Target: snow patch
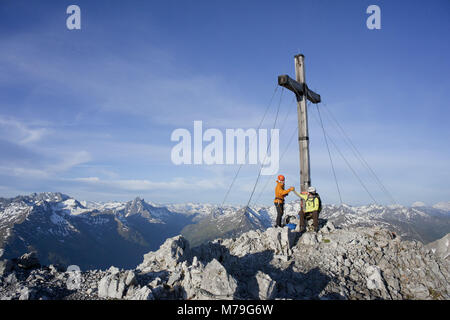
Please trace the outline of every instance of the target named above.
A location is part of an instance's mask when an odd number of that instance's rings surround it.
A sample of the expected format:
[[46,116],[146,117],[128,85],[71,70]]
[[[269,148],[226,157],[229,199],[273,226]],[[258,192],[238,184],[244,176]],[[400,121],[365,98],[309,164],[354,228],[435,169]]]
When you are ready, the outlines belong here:
[[426,207],[426,204],[425,203],[420,201],[417,201],[415,202],[410,206],[414,208],[415,207]]

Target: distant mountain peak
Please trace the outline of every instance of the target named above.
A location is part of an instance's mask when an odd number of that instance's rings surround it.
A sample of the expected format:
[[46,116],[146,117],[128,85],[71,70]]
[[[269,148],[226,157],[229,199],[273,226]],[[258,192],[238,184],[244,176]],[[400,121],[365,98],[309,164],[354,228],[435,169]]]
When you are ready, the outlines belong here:
[[144,199],[139,197],[138,195],[133,201],[133,202],[138,203],[142,203],[146,201]]
[[65,194],[58,192],[43,192],[41,193],[34,193],[30,196],[38,200],[42,200],[50,202],[57,202],[64,201],[70,199],[71,199],[71,197]]

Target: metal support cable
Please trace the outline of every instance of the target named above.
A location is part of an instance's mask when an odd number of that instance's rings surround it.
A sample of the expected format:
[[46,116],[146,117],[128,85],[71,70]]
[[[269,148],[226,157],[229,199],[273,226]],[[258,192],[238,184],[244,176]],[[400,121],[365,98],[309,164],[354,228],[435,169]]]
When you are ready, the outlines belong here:
[[[294,130],[290,137],[289,141],[282,154],[280,158],[280,162],[284,157],[284,156],[287,152],[291,143],[292,143],[294,137],[296,132],[297,132],[297,128],[294,128]],[[259,194],[258,198],[254,201],[254,205],[258,202],[261,196],[267,187],[269,182],[271,181],[272,176],[270,176],[267,180],[263,188]]]
[[[244,164],[241,164],[236,172],[234,177],[226,193],[222,202],[221,206],[222,208],[236,180],[243,165]],[[273,99],[278,89],[278,86],[276,86],[269,103],[266,108],[263,116],[258,126],[257,131],[260,129],[263,123],[269,109],[272,104]],[[249,152],[249,150],[250,148],[248,148],[246,152],[245,158],[246,160]]]
[[364,158],[361,153],[352,141],[346,132],[343,128],[339,123],[336,118],[326,104],[323,104],[327,107],[325,109],[330,116],[330,117],[334,122],[339,129],[341,133],[344,137],[347,143],[355,156],[362,164],[372,175],[380,188],[391,200],[395,205],[397,202],[390,192],[387,189],[381,181],[377,175]]
[[[329,141],[331,141],[331,142],[342,158],[352,172],[355,176],[359,182],[365,190],[369,196],[374,202],[375,204],[379,204],[377,202],[364,183],[357,173],[353,168],[351,165],[340,150],[336,143],[334,141],[325,130],[326,137],[327,136]],[[319,122],[319,121],[315,116],[315,120]]]
[[[285,124],[287,121],[288,117],[294,108],[289,107],[286,113],[286,115],[281,126],[280,127],[280,134],[285,131],[284,128],[285,128]],[[298,128],[293,128],[295,129],[289,139],[288,143],[279,159],[281,160],[284,156],[288,149],[292,141],[294,135],[297,129]],[[270,176],[267,180],[260,192],[257,198],[253,203],[255,205],[259,200],[262,194],[265,190],[266,189],[269,182],[271,180],[272,176]],[[291,104],[295,102],[295,97],[291,100]]]
[[322,119],[318,105],[316,105],[320,121],[321,126],[323,131],[324,138],[328,153],[333,173],[336,186],[340,200],[341,206],[343,203],[342,198],[338,182],[336,175],[335,169],[333,163],[330,150],[328,143],[326,134]]
[[[269,150],[272,140],[272,136],[270,135],[268,144],[264,159],[261,164],[261,165],[256,181],[249,199],[247,203],[245,211],[249,208],[249,206],[257,185],[260,178],[262,169],[264,164],[267,157],[267,154]],[[277,110],[276,116],[274,121],[273,130],[275,129],[279,113],[282,97],[284,89],[284,87],[283,87],[281,92],[280,99]]]

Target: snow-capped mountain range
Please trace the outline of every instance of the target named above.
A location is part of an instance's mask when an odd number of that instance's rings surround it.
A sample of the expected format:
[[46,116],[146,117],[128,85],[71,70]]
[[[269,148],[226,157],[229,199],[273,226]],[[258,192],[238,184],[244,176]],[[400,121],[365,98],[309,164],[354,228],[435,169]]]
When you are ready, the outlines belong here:
[[191,222],[191,218],[183,214],[174,213],[163,207],[155,207],[138,198],[124,203],[92,203],[82,202],[60,193],[42,193],[8,199],[0,198],[0,246],[5,257],[10,258],[19,256],[25,252],[37,251],[40,259],[46,264],[55,263],[64,265],[75,264],[83,268],[98,267],[96,268],[108,267],[113,264],[124,267],[134,265],[142,254],[155,249],[168,237],[178,234],[183,227]]
[[[263,230],[273,225],[276,215],[275,206],[260,206],[248,208],[227,205],[223,207],[212,204],[189,203],[181,204],[159,204],[138,198],[127,202],[98,202],[80,201],[60,193],[41,193],[7,199],[0,197],[0,250],[6,258],[13,258],[32,250],[37,251],[40,259],[44,264],[57,263],[64,265],[75,264],[83,268],[105,268],[113,265],[124,267],[135,265],[143,253],[156,249],[169,237],[182,233],[194,246],[219,237],[235,237],[250,230]],[[376,225],[390,229],[406,239],[414,239],[427,243],[437,240],[450,232],[450,203],[441,203],[431,206],[416,203],[413,207],[372,205],[355,207],[347,205],[324,205],[320,218],[326,220],[331,220],[337,227],[370,226]],[[300,205],[298,201],[285,203],[285,216],[296,217]]]
[[[450,210],[442,203],[434,206],[419,206],[407,207],[399,205],[384,206],[380,205],[353,206],[347,205],[324,205],[319,218],[332,221],[337,227],[380,226],[389,229],[406,239],[420,241],[426,244],[442,237],[450,232]],[[254,206],[245,211],[242,207],[228,208],[227,214],[205,216],[195,225],[186,226],[181,232],[194,246],[219,236],[224,237],[236,236],[241,233],[244,222],[250,226],[245,229],[263,229],[273,226],[277,214],[274,206]],[[295,220],[298,216],[300,201],[285,202],[285,210],[284,219],[291,217]],[[221,212],[217,206],[205,205],[211,212]],[[238,216],[241,220],[240,224],[235,223]],[[229,218],[230,214],[236,217],[233,219]],[[207,211],[204,206],[202,211]]]

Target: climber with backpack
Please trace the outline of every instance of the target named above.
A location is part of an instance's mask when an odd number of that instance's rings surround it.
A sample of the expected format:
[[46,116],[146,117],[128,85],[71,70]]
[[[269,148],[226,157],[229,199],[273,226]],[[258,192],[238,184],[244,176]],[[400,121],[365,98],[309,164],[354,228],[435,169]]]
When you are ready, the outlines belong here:
[[284,213],[284,199],[289,193],[290,192],[295,190],[294,186],[286,190],[284,188],[285,182],[285,178],[282,174],[278,176],[277,184],[275,190],[275,198],[274,202],[277,212],[276,225],[274,226],[278,227],[282,227],[281,226],[282,217]]
[[301,209],[299,214],[300,218],[299,225],[299,231],[301,232],[305,230],[305,220],[312,217],[314,230],[316,232],[318,232],[318,218],[320,211],[321,213],[322,207],[321,200],[319,195],[314,187],[309,187],[307,192],[301,192],[300,194],[296,193],[301,199]]

